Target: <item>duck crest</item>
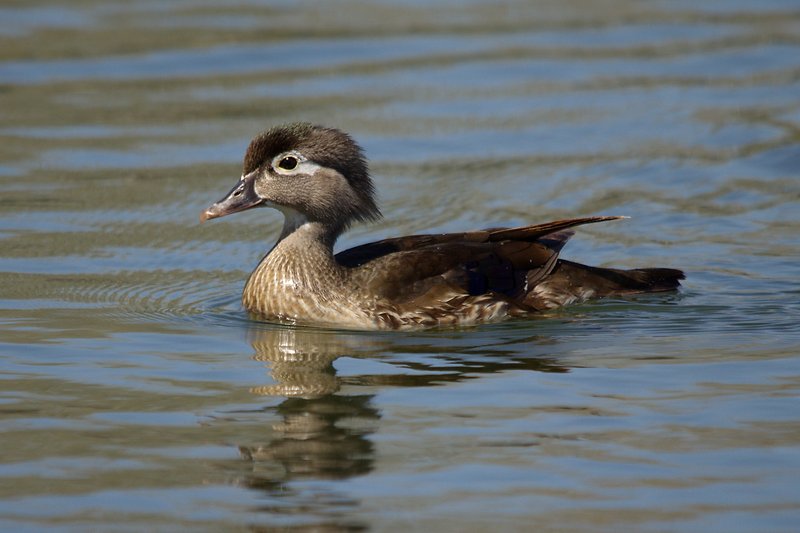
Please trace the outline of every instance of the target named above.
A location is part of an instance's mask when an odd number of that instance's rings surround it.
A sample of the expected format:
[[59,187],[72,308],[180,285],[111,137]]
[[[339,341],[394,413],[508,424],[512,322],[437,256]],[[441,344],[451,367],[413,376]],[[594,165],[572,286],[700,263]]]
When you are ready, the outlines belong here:
[[357,143],[344,131],[300,122],[270,129],[254,137],[245,154],[242,178],[227,196],[203,212],[201,221],[258,206],[273,207],[283,212],[286,219],[280,239],[247,280],[242,296],[244,307],[261,319],[363,329],[405,329],[476,324],[510,318],[534,316],[541,311],[592,298],[675,290],[685,275],[679,270],[667,268],[619,269],[593,267],[561,259],[559,253],[577,226],[626,218],[615,216],[582,217],[514,228],[499,228],[458,233],[405,236],[369,243],[333,255],[333,246],[338,236],[353,222],[380,218],[366,159]]
[[275,127],[261,133],[252,139],[246,151],[243,162],[243,175],[251,173],[276,156],[300,146],[303,140],[309,138],[314,128],[311,123],[297,123],[282,127]]

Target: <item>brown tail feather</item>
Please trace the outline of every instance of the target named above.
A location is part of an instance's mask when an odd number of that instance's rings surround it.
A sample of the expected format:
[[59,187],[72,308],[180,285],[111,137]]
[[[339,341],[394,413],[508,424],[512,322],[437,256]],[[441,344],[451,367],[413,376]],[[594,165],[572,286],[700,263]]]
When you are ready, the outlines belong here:
[[681,270],[666,268],[647,268],[626,270],[594,267],[560,259],[551,274],[534,288],[524,299],[524,304],[537,309],[550,309],[578,301],[583,301],[588,299],[648,292],[659,292],[677,289],[685,275]]
[[685,274],[681,270],[666,268],[647,268],[627,270],[595,267],[564,260],[560,260],[555,275],[561,274],[567,276],[574,284],[593,288],[598,296],[605,296],[619,293],[623,294],[634,292],[655,292],[673,290],[680,286],[680,280],[685,279]]

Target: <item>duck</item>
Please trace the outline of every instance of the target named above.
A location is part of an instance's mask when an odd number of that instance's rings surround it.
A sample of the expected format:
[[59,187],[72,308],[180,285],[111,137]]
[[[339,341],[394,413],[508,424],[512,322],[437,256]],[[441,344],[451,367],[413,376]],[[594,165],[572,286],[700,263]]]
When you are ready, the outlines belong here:
[[279,323],[363,330],[399,330],[469,326],[518,318],[531,318],[553,309],[591,299],[676,290],[685,276],[681,270],[670,268],[617,269],[589,266],[560,258],[560,253],[577,226],[628,218],[619,216],[587,216],[518,227],[499,227],[454,233],[408,235],[371,242],[335,253],[336,240],[354,223],[375,221],[383,217],[376,201],[375,188],[363,150],[350,134],[338,129],[304,122],[275,126],[253,137],[245,153],[241,178],[224,197],[201,212],[201,222],[259,207],[275,208],[284,215],[283,227],[277,240],[246,281],[242,294],[242,305],[256,319]]

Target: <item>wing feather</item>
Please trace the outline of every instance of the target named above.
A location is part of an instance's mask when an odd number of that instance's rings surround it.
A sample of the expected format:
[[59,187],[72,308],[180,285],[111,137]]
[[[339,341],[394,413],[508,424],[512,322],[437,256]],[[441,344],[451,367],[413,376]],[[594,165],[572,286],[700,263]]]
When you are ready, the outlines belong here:
[[513,228],[501,228],[460,233],[417,235],[387,239],[362,245],[339,253],[335,259],[342,265],[350,268],[353,279],[374,294],[390,299],[407,301],[419,297],[444,282],[452,289],[463,294],[476,295],[491,291],[517,298],[553,270],[561,249],[574,232],[569,229],[580,225],[619,219],[625,217],[586,217]]

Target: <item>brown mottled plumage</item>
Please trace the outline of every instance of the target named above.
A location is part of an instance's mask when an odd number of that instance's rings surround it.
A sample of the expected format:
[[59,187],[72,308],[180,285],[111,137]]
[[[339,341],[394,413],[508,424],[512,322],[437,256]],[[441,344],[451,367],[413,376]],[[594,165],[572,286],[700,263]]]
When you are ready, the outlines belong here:
[[661,268],[622,270],[592,267],[560,259],[558,253],[573,233],[574,226],[624,218],[612,216],[576,218],[517,228],[501,228],[461,233],[406,236],[365,244],[333,255],[333,244],[352,222],[379,219],[380,215],[363,152],[350,136],[338,130],[303,123],[275,127],[254,138],[245,154],[242,178],[227,196],[201,213],[201,221],[256,207],[272,207],[283,212],[285,219],[280,239],[249,277],[243,292],[243,305],[251,312],[268,320],[369,329],[419,328],[446,325],[465,325],[524,316],[590,298],[677,289],[684,276],[680,270]]

